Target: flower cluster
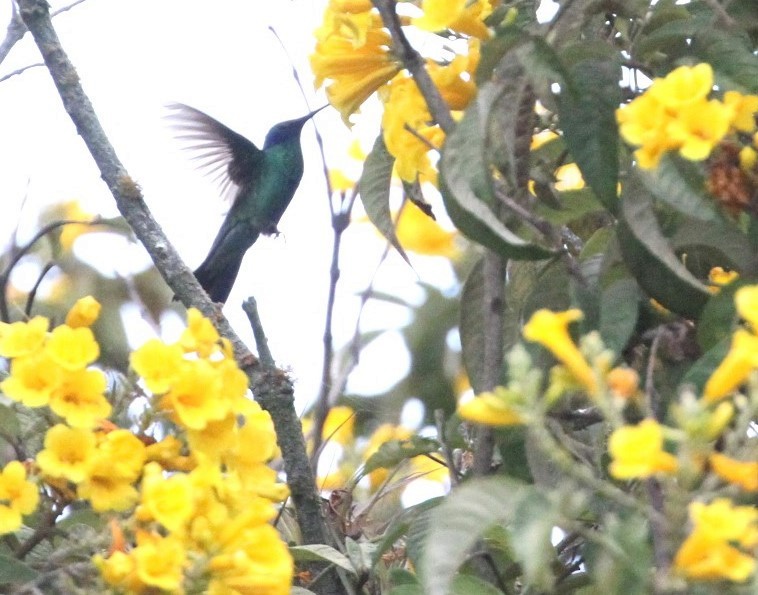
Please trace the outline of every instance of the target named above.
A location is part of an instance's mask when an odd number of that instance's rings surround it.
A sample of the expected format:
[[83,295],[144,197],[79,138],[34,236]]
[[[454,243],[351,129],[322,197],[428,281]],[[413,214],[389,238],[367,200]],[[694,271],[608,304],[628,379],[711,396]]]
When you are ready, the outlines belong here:
[[758,96],[746,96],[734,91],[727,91],[721,99],[709,98],[713,88],[713,72],[710,64],[702,63],[695,66],[682,66],[669,73],[666,77],[654,80],[646,91],[627,105],[618,110],[617,117],[622,137],[631,144],[641,146],[634,153],[641,168],[655,169],[664,153],[676,151],[684,158],[699,161],[706,159],[730,132],[751,133],[755,131],[754,115],[758,108]]
[[[709,477],[709,481],[728,485],[733,490],[758,493],[758,462],[750,452],[749,448],[739,446],[746,441],[745,430],[731,430],[738,404],[726,398],[734,394],[758,366],[758,285],[745,285],[735,292],[735,308],[746,325],[735,330],[729,351],[707,380],[700,399],[688,390],[683,390],[678,403],[673,404],[670,411],[675,427],[660,424],[639,397],[639,375],[628,367],[611,367],[612,355],[604,349],[596,332],[585,335],[577,346],[569,333],[568,324],[581,318],[579,309],[560,312],[537,310],[524,326],[523,336],[549,350],[559,363],[551,371],[546,389],[542,370],[533,366],[530,357],[520,344],[508,354],[509,383],[459,405],[459,415],[468,421],[494,426],[544,423],[544,413],[565,393],[584,394],[612,428],[607,445],[609,457],[608,474],[618,480],[676,476],[684,483]],[[755,547],[758,543],[758,512],[755,508],[735,506],[727,499],[717,499],[708,504],[693,502],[690,507],[693,529],[678,549],[674,565],[676,571],[691,579],[723,579],[740,582],[748,579],[756,570]],[[630,405],[647,413],[647,417],[635,425],[624,422],[625,412]],[[731,447],[729,451],[716,451],[716,440],[725,440]],[[755,409],[756,390],[752,387],[751,406]]]
[[177,343],[167,344],[152,339],[132,354],[131,364],[154,396],[154,408],[175,423],[185,441],[170,437],[145,448],[148,462],[143,468],[138,506],[127,524],[136,538],[134,544],[116,549],[106,558],[99,556],[96,561],[106,582],[117,589],[141,592],[156,588],[178,592],[189,576],[213,593],[288,593],[294,566],[284,543],[269,522],[276,514],[273,504],[289,495],[286,486],[277,482],[275,472],[266,464],[279,453],[271,417],[247,396],[247,379],[235,363],[229,342],[221,339],[212,324],[193,308],[188,311],[188,327]]
[[37,316],[26,322],[0,323],[0,356],[12,359],[10,376],[0,383],[0,389],[8,397],[28,407],[47,407],[69,425],[76,428],[91,429],[101,420],[107,418],[111,412],[111,406],[105,396],[107,382],[103,372],[90,366],[99,356],[99,346],[89,325],[96,320],[100,308],[90,297],[77,302],[68,315],[66,323],[48,332],[49,322],[45,317]]
[[698,579],[726,579],[737,582],[745,582],[756,570],[756,558],[748,552],[758,546],[758,509],[751,506],[735,506],[727,498],[719,498],[708,504],[694,502],[688,507],[693,527],[692,531],[677,552],[674,562],[675,569],[686,576]]
[[[310,59],[317,89],[325,83],[328,101],[341,112],[345,123],[376,90],[384,105],[382,124],[384,140],[388,150],[395,158],[398,177],[409,182],[420,179],[436,182],[436,173],[429,156],[430,151],[441,146],[444,136],[430,115],[426,102],[412,78],[402,72],[402,65],[393,52],[391,35],[384,28],[381,17],[369,0],[331,0],[326,9],[322,26],[316,31],[317,45]],[[449,30],[469,35],[466,51],[443,63],[429,59],[425,63],[431,78],[451,110],[463,110],[476,93],[473,75],[479,60],[480,40],[488,38],[489,32],[483,21],[492,11],[489,0],[445,2],[426,0],[422,3],[423,15],[413,20],[413,26],[430,31]],[[401,21],[407,25],[409,21],[402,16]]]
[[[97,319],[101,305],[87,297],[71,308],[65,323],[49,331],[49,321],[42,317],[0,326],[0,355],[11,359],[10,374],[0,385],[4,395],[27,407],[47,407],[61,419],[45,432],[44,442],[33,463],[9,462],[0,473],[0,534],[19,530],[23,516],[34,512],[40,500],[38,482],[60,510],[72,502],[88,503],[95,512],[121,512],[123,521],[112,520],[113,545],[108,555],[93,558],[106,584],[118,592],[140,593],[192,591],[218,593],[289,593],[294,564],[276,529],[269,524],[276,514],[275,504],[287,497],[288,491],[267,463],[279,454],[271,417],[247,396],[247,379],[235,363],[230,343],[221,339],[212,324],[193,308],[188,313],[188,326],[177,343],[167,344],[153,339],[132,354],[130,363],[151,395],[152,405],[140,432],[120,428],[107,420],[112,408],[105,395],[106,379],[102,371],[91,366],[99,356],[99,347],[89,326]],[[154,432],[166,436],[157,441]]]

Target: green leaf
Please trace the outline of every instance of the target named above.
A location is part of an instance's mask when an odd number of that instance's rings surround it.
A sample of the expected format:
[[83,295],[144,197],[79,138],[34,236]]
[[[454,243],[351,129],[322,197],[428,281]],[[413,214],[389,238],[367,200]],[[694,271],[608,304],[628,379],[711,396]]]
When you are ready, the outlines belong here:
[[467,237],[485,246],[504,257],[531,260],[547,258],[551,255],[551,251],[522,239],[501,223],[489,205],[494,203],[489,167],[485,160],[482,130],[477,107],[474,103],[466,112],[453,133],[448,136],[440,162],[440,188],[446,209],[453,222]]
[[312,545],[290,546],[289,550],[294,560],[298,562],[311,562],[316,561],[329,563],[355,574],[356,571],[351,562],[346,556],[337,550],[329,546],[322,544],[310,544]]
[[384,443],[378,449],[366,462],[361,472],[362,476],[380,468],[392,469],[404,461],[418,456],[437,452],[440,447],[439,442],[435,439],[418,436],[413,436],[409,439],[405,440],[391,440]]
[[713,266],[722,266],[735,270],[741,274],[748,275],[754,274],[757,269],[757,254],[751,245],[749,238],[734,224],[726,220],[710,223],[705,225],[693,219],[683,220],[670,238],[670,245],[680,253],[692,253],[697,250],[701,256],[707,256],[712,261],[708,264],[707,271]]
[[705,190],[705,182],[700,168],[693,163],[685,160],[667,155],[662,158],[657,168],[650,171],[639,171],[640,177],[647,189],[659,199],[681,213],[701,221],[722,221],[723,218],[714,203],[713,198],[708,195]]
[[547,591],[552,587],[551,563],[554,559],[554,552],[550,540],[550,533],[557,520],[552,504],[537,488],[501,476],[472,480],[454,489],[443,503],[431,512],[425,548],[419,571],[426,592],[430,595],[443,595],[448,594],[458,568],[469,551],[491,526],[506,523],[511,526],[511,545],[524,571],[525,583]]
[[603,211],[605,208],[591,189],[587,188],[565,191],[557,194],[560,199],[561,209],[554,209],[542,203],[539,204],[535,210],[539,216],[556,225],[563,225],[581,218],[591,213]]
[[394,157],[388,152],[381,133],[376,140],[374,146],[365,161],[363,171],[358,185],[361,199],[369,219],[398,252],[409,265],[409,260],[398,240],[395,231],[395,225],[392,219],[389,204],[389,196]]
[[372,568],[372,557],[373,553],[376,549],[376,545],[367,541],[358,541],[346,536],[345,543],[346,551],[353,567],[360,574],[364,573]]
[[290,595],[316,595],[314,592],[299,586],[292,586],[290,589]]
[[493,585],[475,576],[460,574],[454,578],[450,595],[470,595],[474,594],[481,595],[501,595],[504,593]]
[[638,177],[633,173],[626,181],[621,201],[621,208],[617,231],[617,236],[625,264],[645,291],[665,307],[674,312],[692,318],[696,318],[704,306],[710,295],[706,288],[693,276],[675,255],[660,228],[649,196]]
[[713,295],[703,309],[697,329],[697,336],[698,342],[703,351],[709,350],[717,344],[732,335],[738,316],[734,302],[734,295],[739,288],[751,283],[743,280],[737,280],[722,288],[719,292]]
[[617,354],[621,353],[634,331],[639,314],[639,303],[640,295],[638,285],[633,279],[626,277],[612,283],[602,291],[600,307],[600,325],[599,330],[605,346]]
[[758,57],[754,53],[748,38],[733,31],[728,32],[714,28],[699,30],[692,40],[692,52],[698,57],[711,64],[714,70],[716,82],[719,86],[728,90],[739,90],[750,93],[758,93]]
[[35,570],[23,562],[13,557],[2,554],[0,554],[0,584],[10,585],[8,584],[19,585],[34,580],[39,577],[39,573]]
[[614,114],[621,102],[619,83],[621,72],[620,65],[614,60],[587,59],[576,64],[571,69],[572,79],[578,83],[574,92],[562,89],[558,101],[558,113],[566,146],[576,162],[586,182],[594,191],[598,198],[610,212],[615,213],[618,208],[617,188],[618,182],[618,131]]
[[21,430],[18,416],[13,407],[0,403],[0,435],[7,440],[13,440],[19,437]]
[[645,595],[652,592],[650,569],[653,565],[648,524],[646,519],[634,516],[624,519],[609,515],[603,524],[603,536],[608,543],[588,542],[587,551],[587,567],[594,580],[592,593],[622,593],[626,595]]

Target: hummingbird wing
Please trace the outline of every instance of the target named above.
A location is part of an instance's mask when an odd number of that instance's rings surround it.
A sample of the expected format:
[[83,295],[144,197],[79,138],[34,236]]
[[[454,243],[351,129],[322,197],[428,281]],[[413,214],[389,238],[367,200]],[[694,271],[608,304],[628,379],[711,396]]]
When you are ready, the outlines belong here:
[[199,162],[201,170],[210,175],[220,184],[223,198],[233,200],[238,196],[240,188],[251,188],[255,183],[256,172],[260,171],[260,167],[264,152],[246,138],[200,110],[178,103],[167,105],[171,112],[169,117],[176,132],[176,137],[180,140],[186,142],[186,148],[196,152],[195,158]]

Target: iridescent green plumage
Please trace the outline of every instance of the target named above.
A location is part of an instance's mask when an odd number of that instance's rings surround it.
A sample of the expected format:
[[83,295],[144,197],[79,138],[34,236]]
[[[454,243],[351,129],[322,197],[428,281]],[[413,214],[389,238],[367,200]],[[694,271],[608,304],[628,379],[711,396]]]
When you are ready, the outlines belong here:
[[278,223],[292,199],[303,175],[303,160],[300,137],[303,126],[319,109],[299,119],[278,123],[268,132],[263,148],[259,149],[250,141],[201,111],[181,104],[174,104],[172,119],[176,122],[179,138],[190,142],[207,169],[219,173],[224,191],[233,195],[232,205],[206,258],[195,272],[195,276],[213,301],[224,303],[228,297],[237,275],[244,255],[261,234],[276,234]]

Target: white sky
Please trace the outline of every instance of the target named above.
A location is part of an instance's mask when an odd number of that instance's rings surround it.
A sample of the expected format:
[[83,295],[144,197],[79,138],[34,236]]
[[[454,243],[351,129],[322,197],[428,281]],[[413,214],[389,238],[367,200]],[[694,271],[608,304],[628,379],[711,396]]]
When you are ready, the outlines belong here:
[[[225,208],[213,183],[197,172],[166,126],[164,105],[178,101],[202,109],[261,146],[266,131],[276,122],[304,115],[308,111],[292,78],[287,57],[267,28],[272,25],[282,38],[309,94],[312,86],[307,58],[313,47],[313,31],[320,22],[325,2],[313,0],[265,2],[261,0],[90,0],[55,18],[55,27],[121,160],[142,188],[149,208],[190,267],[201,263],[221,223]],[[305,126],[302,142],[306,155],[305,175],[296,197],[280,223],[281,237],[260,239],[249,253],[224,311],[241,337],[252,346],[252,334],[239,304],[250,293],[256,297],[274,358],[293,373],[300,410],[312,402],[318,392],[322,352],[322,337],[332,239],[326,193],[312,125]],[[18,222],[27,232],[42,205],[77,199],[94,212],[116,215],[114,203],[67,115],[45,69],[35,68],[0,84],[0,193],[3,199],[0,241],[4,245]],[[384,245],[359,224],[344,237],[342,269],[335,324],[335,345],[341,347],[353,333],[358,301],[354,296],[366,289]],[[397,334],[390,333],[366,352],[349,388],[371,394],[389,388],[407,369],[408,361]],[[412,257],[416,273],[393,254],[381,269],[375,287],[411,300],[419,299],[418,279],[447,287],[453,282],[449,264],[437,258]],[[84,237],[75,249],[106,274],[127,274],[147,265],[146,255],[117,244],[104,247],[96,237]],[[331,166],[341,166],[351,136],[334,109],[317,115],[318,126],[326,140]],[[364,328],[396,328],[408,320],[402,308],[373,303],[366,309]],[[28,34],[0,67],[0,75],[41,59]],[[368,107],[354,130],[369,148],[379,128]],[[150,337],[149,326],[127,310],[129,333],[136,345]],[[10,2],[0,4],[0,28],[9,20]],[[322,105],[326,100],[311,93],[311,107]],[[52,1],[53,9],[68,3]]]

